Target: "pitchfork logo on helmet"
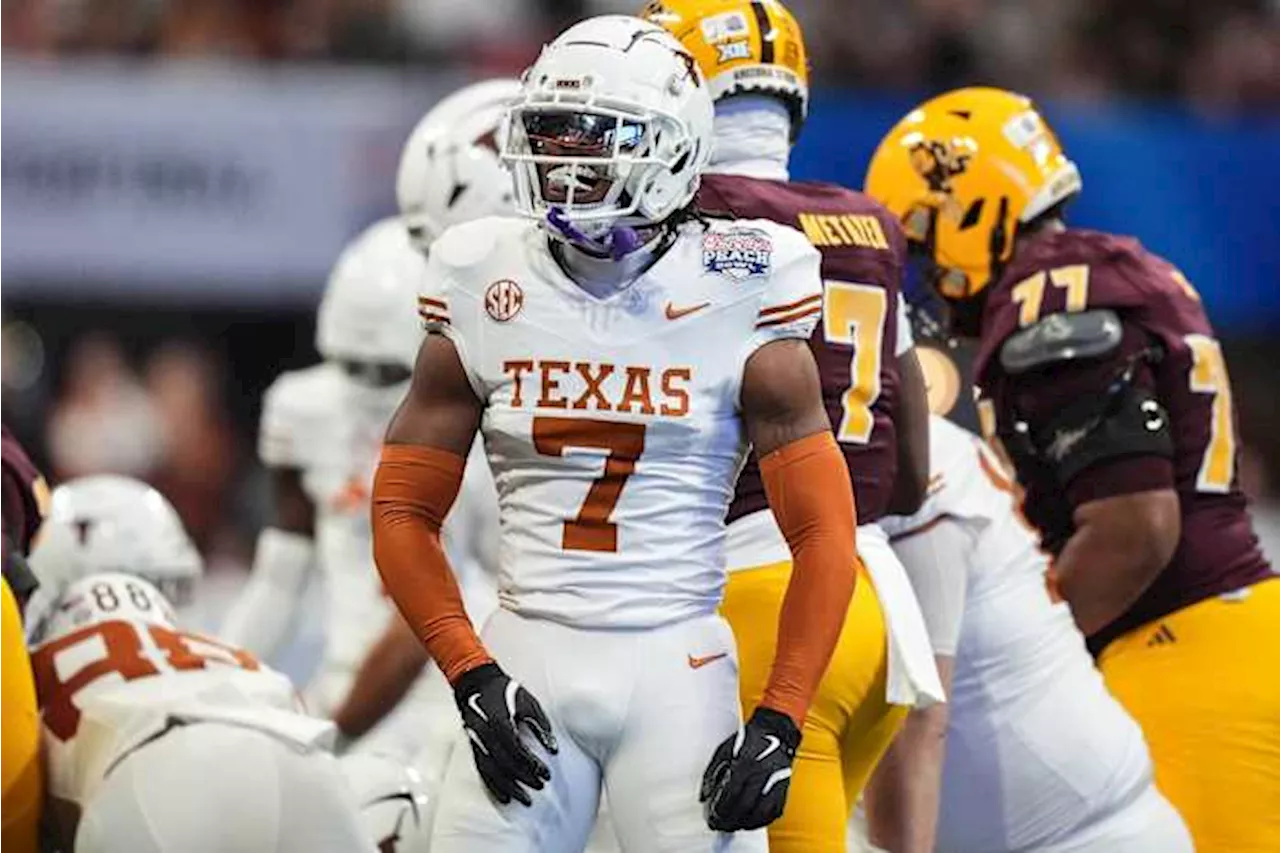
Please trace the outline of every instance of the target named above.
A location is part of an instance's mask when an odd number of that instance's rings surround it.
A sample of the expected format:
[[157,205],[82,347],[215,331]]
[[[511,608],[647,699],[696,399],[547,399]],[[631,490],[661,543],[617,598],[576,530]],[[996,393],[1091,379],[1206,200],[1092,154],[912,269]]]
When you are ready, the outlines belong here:
[[536,62],[525,73],[521,95],[510,111],[502,159],[513,167],[518,211],[556,225],[552,235],[578,232],[595,239],[616,226],[641,227],[662,223],[691,202],[711,150],[713,110],[710,95],[691,55],[669,34],[657,26],[628,16],[601,16],[573,26],[545,48]]
[[1077,166],[1067,158],[1051,129],[1026,96],[991,88],[967,88],[940,95],[911,111],[885,136],[873,156],[865,182],[866,192],[902,219],[907,237],[930,253],[932,279],[939,294],[950,300],[969,300],[981,293],[997,276],[1012,255],[1017,230],[1079,193],[1082,185]]
[[968,163],[969,155],[961,152],[947,142],[936,140],[921,140],[910,147],[911,164],[933,192],[950,193],[951,178],[964,172]]

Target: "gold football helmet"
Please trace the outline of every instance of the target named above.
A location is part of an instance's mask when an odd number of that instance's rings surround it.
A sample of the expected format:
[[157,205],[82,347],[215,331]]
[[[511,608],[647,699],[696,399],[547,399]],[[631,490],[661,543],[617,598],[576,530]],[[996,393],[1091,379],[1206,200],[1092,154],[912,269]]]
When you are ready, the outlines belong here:
[[926,248],[936,268],[936,289],[947,300],[965,300],[980,294],[1011,256],[1017,229],[1079,192],[1083,186],[1077,166],[1067,158],[1056,136],[1027,97],[994,88],[964,88],[935,97],[908,113],[882,140],[871,160],[864,189],[901,219],[909,239]]
[[779,0],[650,0],[639,15],[672,33],[694,57],[708,83],[714,100],[744,92],[761,92],[776,96],[786,103],[791,113],[793,140],[808,113],[808,61],[802,33],[797,21]]

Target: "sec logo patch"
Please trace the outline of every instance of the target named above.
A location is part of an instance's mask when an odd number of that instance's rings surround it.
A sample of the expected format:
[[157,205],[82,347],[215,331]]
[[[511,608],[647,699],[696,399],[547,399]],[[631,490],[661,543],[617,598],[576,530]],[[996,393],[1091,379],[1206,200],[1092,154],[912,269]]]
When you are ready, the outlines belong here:
[[498,322],[507,322],[514,318],[522,308],[524,300],[524,295],[522,290],[516,282],[508,279],[503,279],[494,282],[487,289],[485,295],[485,307],[488,314],[492,319]]

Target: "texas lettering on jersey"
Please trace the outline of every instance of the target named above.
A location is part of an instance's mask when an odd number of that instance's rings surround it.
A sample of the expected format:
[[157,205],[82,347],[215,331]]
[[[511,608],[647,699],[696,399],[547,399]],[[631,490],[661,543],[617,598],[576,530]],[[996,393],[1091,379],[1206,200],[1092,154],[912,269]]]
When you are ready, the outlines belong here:
[[822,307],[818,255],[799,232],[757,219],[682,225],[664,254],[636,279],[603,296],[593,295],[570,279],[550,251],[546,235],[528,221],[493,218],[452,228],[434,245],[418,310],[428,330],[451,339],[474,392],[487,409],[480,424],[503,511],[499,595],[506,609],[585,627],[648,627],[715,611],[724,579],[724,518],[747,444],[738,404],[744,364],[757,347],[781,338],[809,338]]
[[513,388],[508,405],[514,408],[529,406],[541,409],[631,413],[647,415],[659,414],[664,417],[685,417],[691,412],[689,388],[693,375],[691,366],[660,369],[639,365],[618,366],[608,363],[538,359],[504,360],[501,370],[512,379]]

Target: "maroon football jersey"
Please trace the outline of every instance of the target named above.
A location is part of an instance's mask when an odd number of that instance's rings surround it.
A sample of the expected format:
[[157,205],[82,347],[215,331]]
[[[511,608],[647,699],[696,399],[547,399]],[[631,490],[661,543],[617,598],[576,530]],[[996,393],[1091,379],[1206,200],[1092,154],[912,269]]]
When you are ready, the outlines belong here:
[[27,598],[37,585],[36,580],[21,558],[26,555],[42,520],[41,493],[47,489],[43,479],[17,440],[5,426],[0,426],[0,455],[2,459],[3,523],[3,573],[20,605],[24,605]]
[[3,465],[3,506],[4,532],[18,549],[25,554],[41,522],[40,507],[36,492],[43,482],[39,473],[17,440],[5,426],[0,425],[0,448]]
[[[998,424],[1009,424],[1015,410],[1036,431],[1056,413],[1086,394],[1101,394],[1126,361],[1150,346],[1163,353],[1137,371],[1137,384],[1150,390],[1167,410],[1174,446],[1171,476],[1168,462],[1153,455],[1114,460],[1086,469],[1067,484],[1058,484],[1042,473],[1018,471],[1026,492],[1025,511],[1051,551],[1059,551],[1070,534],[1071,509],[1086,500],[1171,485],[1178,490],[1182,514],[1182,537],[1170,563],[1128,612],[1089,640],[1095,652],[1118,635],[1195,602],[1271,576],[1271,570],[1259,548],[1236,477],[1238,451],[1230,387],[1221,351],[1196,292],[1173,266],[1145,250],[1136,240],[1081,229],[1041,236],[1022,249],[992,287],[983,317],[981,345],[973,369],[984,407],[989,404]],[[1009,335],[1051,313],[1099,308],[1115,310],[1123,324],[1122,343],[1112,354],[1061,366],[1059,376],[1041,371],[1015,376],[1003,371],[998,354]]]
[[[836,185],[813,182],[786,182],[727,175],[705,175],[697,199],[698,207],[709,216],[768,220],[798,228],[820,252],[824,291],[823,322],[816,328],[810,343],[820,371],[824,402],[835,433],[851,470],[859,523],[871,523],[886,513],[896,474],[897,450],[894,420],[899,394],[897,363],[897,305],[906,255],[906,242],[896,218],[869,197]],[[753,453],[741,473],[728,515],[730,521],[768,506],[756,460]]]

